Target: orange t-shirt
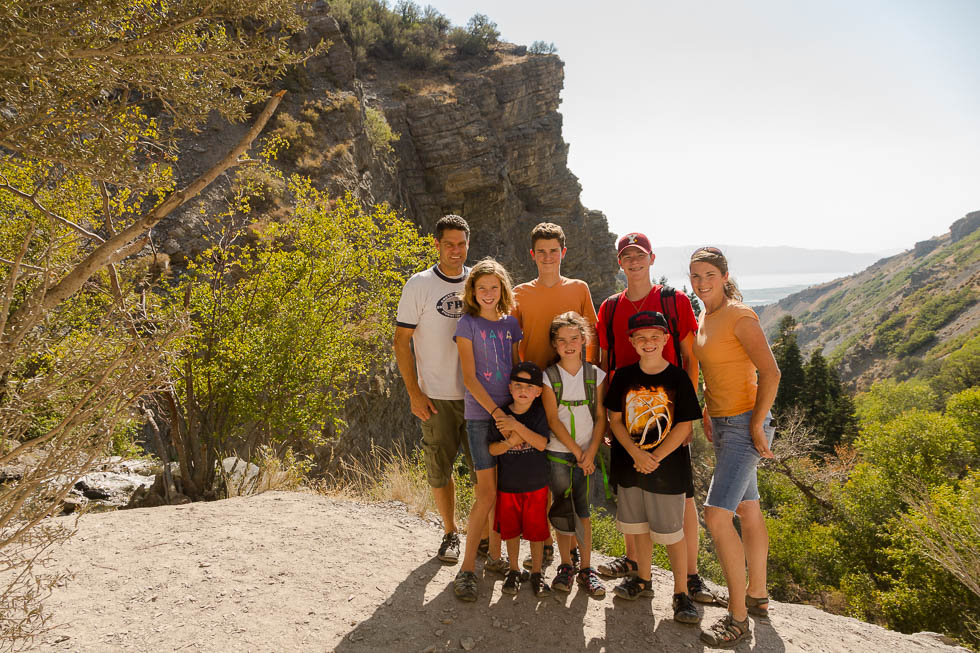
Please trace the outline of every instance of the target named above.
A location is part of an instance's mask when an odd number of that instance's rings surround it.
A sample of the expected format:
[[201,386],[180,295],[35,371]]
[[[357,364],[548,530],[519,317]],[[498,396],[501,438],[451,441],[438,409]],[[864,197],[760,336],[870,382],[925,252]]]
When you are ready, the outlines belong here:
[[[517,286],[514,291],[516,305],[512,313],[518,320],[524,335],[518,346],[521,360],[534,362],[543,369],[557,360],[557,355],[551,344],[549,335],[551,323],[556,316],[567,311],[576,311],[594,328],[597,321],[594,305],[587,285],[584,281],[562,277],[558,283],[551,287],[545,287],[536,279]],[[597,364],[597,349],[594,331],[589,337],[590,343],[586,350],[588,360]]]
[[709,417],[729,417],[753,410],[758,387],[757,369],[734,333],[735,323],[744,316],[759,321],[756,313],[746,305],[736,302],[710,313],[702,314],[693,347],[694,355],[699,361],[704,378],[706,401]]

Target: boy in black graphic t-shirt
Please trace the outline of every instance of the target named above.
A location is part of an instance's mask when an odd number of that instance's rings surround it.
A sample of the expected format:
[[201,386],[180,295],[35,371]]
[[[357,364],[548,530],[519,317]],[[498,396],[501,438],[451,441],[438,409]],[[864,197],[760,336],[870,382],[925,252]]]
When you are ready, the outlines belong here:
[[548,441],[549,429],[544,409],[538,398],[542,392],[543,376],[541,369],[531,361],[516,364],[511,372],[509,388],[513,402],[501,408],[505,414],[498,417],[491,425],[489,452],[497,457],[498,489],[495,509],[494,528],[506,543],[510,568],[501,591],[512,594],[518,593],[521,577],[518,562],[521,535],[530,542],[532,561],[530,580],[534,593],[538,598],[550,595],[550,587],[544,582],[541,572],[544,544],[550,537],[547,515],[547,501],[549,465],[544,451]]
[[652,596],[650,560],[653,541],[666,546],[674,577],[673,607],[675,621],[695,624],[701,619],[687,593],[686,554],[683,538],[685,493],[692,474],[689,456],[681,445],[691,432],[691,422],[702,417],[697,397],[686,372],[663,359],[662,352],[670,337],[666,320],[660,312],[641,311],[628,319],[629,340],[641,358],[638,363],[617,369],[604,402],[615,438],[611,453],[611,476],[618,489],[617,526],[625,534],[650,536],[637,538],[637,575],[626,578],[614,591],[617,596],[631,600],[641,596]]

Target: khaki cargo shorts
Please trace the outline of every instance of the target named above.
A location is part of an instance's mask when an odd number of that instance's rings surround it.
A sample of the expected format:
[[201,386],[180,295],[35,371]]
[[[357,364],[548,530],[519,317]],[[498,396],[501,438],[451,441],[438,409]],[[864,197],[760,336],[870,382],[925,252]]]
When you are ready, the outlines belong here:
[[423,456],[429,485],[434,488],[440,488],[446,486],[452,478],[453,466],[461,446],[467,463],[472,475],[472,464],[466,430],[466,422],[464,418],[464,400],[448,400],[430,399],[437,411],[430,419],[421,423]]

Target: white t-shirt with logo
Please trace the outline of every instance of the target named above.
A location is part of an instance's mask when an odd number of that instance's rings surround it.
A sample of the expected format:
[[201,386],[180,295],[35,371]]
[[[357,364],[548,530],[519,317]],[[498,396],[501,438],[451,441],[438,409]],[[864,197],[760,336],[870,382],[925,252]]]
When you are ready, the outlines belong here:
[[[594,423],[590,409],[587,404],[570,407],[559,404],[558,409],[558,417],[571,435],[571,415],[574,410],[575,424],[575,431],[574,438],[577,445],[585,450],[591,442]],[[562,399],[567,401],[586,400],[584,377],[584,363],[576,375],[571,375],[560,366],[556,364],[562,383]],[[556,452],[569,453],[569,449],[552,434],[547,445],[547,450]],[[607,374],[597,367],[596,372],[596,387],[600,387]],[[551,382],[546,373],[543,379],[544,383],[551,387]]]
[[403,289],[396,315],[396,326],[415,329],[412,338],[420,388],[425,395],[433,399],[448,400],[461,400],[464,396],[464,388],[457,347],[453,339],[458,321],[463,311],[462,295],[469,268],[464,267],[462,275],[456,278],[445,276],[436,265],[412,276]]

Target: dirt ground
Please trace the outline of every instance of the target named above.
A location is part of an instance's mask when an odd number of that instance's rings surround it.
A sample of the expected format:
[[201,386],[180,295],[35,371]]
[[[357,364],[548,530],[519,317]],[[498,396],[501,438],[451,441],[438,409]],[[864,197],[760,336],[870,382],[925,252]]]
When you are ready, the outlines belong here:
[[[451,582],[458,567],[440,564],[433,556],[442,534],[435,522],[409,514],[401,503],[369,504],[306,493],[273,492],[217,502],[86,515],[80,519],[78,534],[56,554],[57,563],[73,569],[76,578],[48,601],[57,628],[37,641],[37,651],[258,651],[427,652],[446,650],[505,651],[703,651],[696,627],[677,624],[671,619],[669,573],[654,568],[656,597],[628,602],[608,596],[595,601],[577,590],[538,601],[526,587],[515,597],[501,594],[502,578],[490,573],[481,582],[479,601],[467,605],[454,598]],[[786,651],[866,652],[895,651],[906,653],[955,651],[930,634],[904,635],[805,606],[773,603],[770,620],[753,620],[753,638],[735,650],[780,653]],[[710,624],[724,613],[721,607],[703,608],[705,623]]]

